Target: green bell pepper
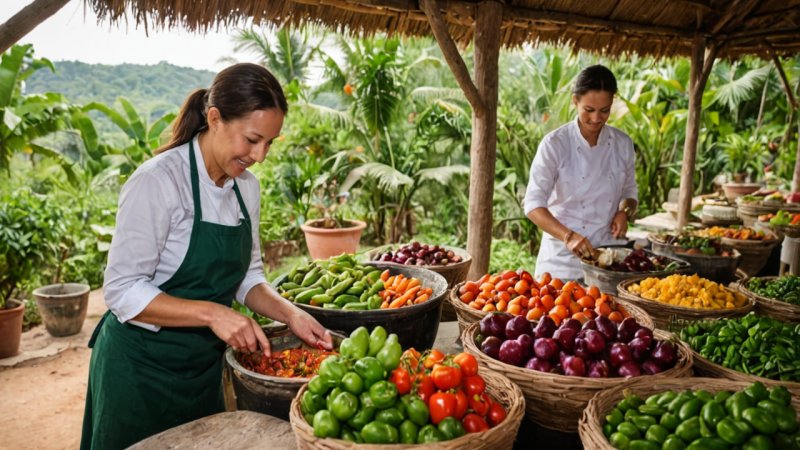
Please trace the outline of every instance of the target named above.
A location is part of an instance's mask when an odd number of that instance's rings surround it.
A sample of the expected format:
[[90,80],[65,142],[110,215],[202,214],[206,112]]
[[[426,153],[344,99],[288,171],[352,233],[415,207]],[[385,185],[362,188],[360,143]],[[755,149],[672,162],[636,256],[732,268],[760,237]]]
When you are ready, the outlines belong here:
[[727,442],[717,437],[702,437],[694,441],[687,447],[687,450],[728,450],[729,446]]
[[370,397],[377,408],[381,409],[391,407],[397,398],[397,389],[395,385],[388,381],[378,381],[370,386],[369,391]]
[[335,399],[332,402],[331,411],[336,418],[340,421],[347,421],[356,414],[359,405],[359,401],[357,397],[349,392],[343,391],[337,395]]
[[622,422],[617,428],[617,432],[621,433],[625,435],[631,439],[639,439],[641,436],[639,429],[631,423],[627,422]]
[[396,428],[388,424],[377,421],[372,421],[363,427],[360,432],[361,436],[365,443],[376,444],[391,444],[399,442],[399,434]]
[[313,422],[313,431],[315,436],[323,438],[338,438],[340,430],[340,425],[338,421],[330,411],[326,410],[320,410],[314,415]]
[[428,424],[429,418],[429,409],[425,402],[418,397],[414,396],[406,403],[406,413],[409,419],[417,425],[422,426]]
[[755,429],[763,434],[772,435],[777,431],[777,421],[772,417],[768,411],[758,408],[747,408],[742,413],[742,418],[750,424]]
[[383,347],[378,353],[376,357],[381,363],[384,369],[388,371],[394,370],[398,365],[403,352],[401,345],[397,342],[389,342],[388,338],[387,341]]
[[716,425],[716,431],[718,436],[725,441],[731,444],[738,445],[744,443],[747,438],[749,437],[752,432],[752,428],[744,422],[736,421],[730,417],[726,417]]
[[744,393],[750,398],[752,403],[754,404],[769,397],[769,393],[763,383],[759,382],[755,382],[744,389]]
[[303,395],[301,399],[301,411],[304,415],[307,414],[314,414],[319,411],[326,408],[326,403],[325,398],[321,395],[315,394],[307,390],[306,390]]
[[671,432],[674,432],[680,423],[680,421],[675,414],[671,413],[672,412],[668,412],[661,416],[659,424]]
[[614,448],[620,450],[627,450],[630,445],[630,437],[622,432],[615,432],[609,437],[609,441]]
[[326,358],[322,361],[318,374],[330,384],[334,384],[337,385],[347,372],[347,368],[345,364],[339,356],[334,355]]
[[696,416],[682,422],[676,429],[675,434],[680,438],[686,442],[691,442],[696,439],[700,437],[700,418]]
[[630,450],[661,450],[661,446],[653,442],[645,440],[632,440],[628,448]]
[[340,384],[341,384],[342,389],[355,395],[360,395],[364,390],[364,384],[362,379],[357,373],[353,372],[348,372],[342,379]]
[[605,421],[615,427],[621,423],[624,419],[623,413],[617,408],[614,408],[610,413],[605,416]]
[[753,436],[742,446],[742,450],[773,450],[774,446],[772,442],[769,437],[762,435],[757,434]]
[[670,433],[667,429],[660,425],[656,424],[650,426],[645,434],[645,439],[656,442],[662,445],[666,440]]
[[373,386],[371,384],[386,378],[386,371],[380,361],[376,358],[367,356],[356,361],[354,368],[355,372],[361,377],[364,382],[365,387]]
[[446,416],[438,425],[438,429],[444,436],[446,440],[451,440],[463,436],[466,432],[461,422],[454,417],[450,416]]
[[391,407],[378,411],[378,412],[374,420],[378,421],[383,422],[396,427],[398,426],[406,419],[402,411],[396,407]]
[[380,350],[382,349],[387,338],[387,331],[381,326],[376,326],[372,331],[369,337],[368,355],[373,357],[377,355]]
[[791,407],[786,407],[775,401],[769,399],[758,402],[758,408],[767,411],[777,424],[778,430],[784,433],[794,433],[797,429],[796,411]]
[[377,408],[371,405],[369,406],[364,406],[362,402],[360,409],[350,418],[347,423],[350,427],[354,429],[360,431],[368,423],[372,422],[375,417],[377,412]]
[[702,407],[701,412],[701,418],[711,427],[716,427],[717,423],[727,416],[724,406],[716,401],[709,401]]
[[784,406],[791,406],[791,394],[786,387],[782,386],[778,386],[771,389],[769,395],[769,399],[774,401]]
[[682,405],[678,413],[678,417],[681,421],[685,421],[693,417],[698,416],[704,403],[700,398],[694,398]]
[[399,428],[400,442],[404,444],[415,444],[416,442],[419,431],[419,428],[416,424],[409,420],[404,420],[401,424]]
[[444,436],[433,424],[428,424],[421,428],[417,437],[417,444],[423,444],[435,442],[440,442],[445,440]]
[[683,450],[687,447],[683,440],[674,435],[670,435],[664,442],[662,445],[662,450]]

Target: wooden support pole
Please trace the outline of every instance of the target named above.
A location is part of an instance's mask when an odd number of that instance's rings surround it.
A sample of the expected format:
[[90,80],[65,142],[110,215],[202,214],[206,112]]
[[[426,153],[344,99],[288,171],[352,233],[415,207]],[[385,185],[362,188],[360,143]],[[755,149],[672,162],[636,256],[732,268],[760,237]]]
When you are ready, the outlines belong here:
[[476,279],[488,271],[491,248],[493,225],[493,212],[494,175],[496,159],[496,125],[499,73],[499,57],[501,41],[501,26],[503,18],[503,4],[497,1],[480,1],[476,18],[474,44],[474,77],[476,86],[486,108],[483,117],[473,114],[472,125],[471,158],[467,250],[473,259],[467,279]]
[[486,108],[477,88],[471,78],[468,70],[453,40],[448,31],[438,6],[435,0],[420,0],[420,7],[428,18],[432,31],[455,78],[465,95],[473,110],[473,114],[479,116],[484,116]]
[[54,14],[64,6],[70,0],[37,0],[22,9],[4,23],[0,25],[0,53],[3,53],[42,22]]
[[702,95],[716,55],[717,48],[716,44],[706,51],[706,38],[698,34],[693,41],[689,86],[688,90],[689,96],[689,104],[682,164],[678,206],[677,230],[679,230],[686,226],[691,209],[691,202],[693,194],[693,181],[700,124],[702,112]]

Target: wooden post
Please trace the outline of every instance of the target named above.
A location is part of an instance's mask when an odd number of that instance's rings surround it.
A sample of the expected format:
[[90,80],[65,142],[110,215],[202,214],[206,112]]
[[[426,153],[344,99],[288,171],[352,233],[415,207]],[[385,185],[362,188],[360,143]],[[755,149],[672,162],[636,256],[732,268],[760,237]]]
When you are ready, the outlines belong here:
[[499,70],[498,66],[501,37],[501,26],[503,15],[503,5],[495,1],[481,1],[477,8],[474,43],[474,77],[476,86],[485,106],[485,113],[482,117],[473,114],[472,125],[471,160],[469,195],[468,235],[467,250],[473,259],[467,279],[476,279],[488,270],[491,247],[493,224],[493,207],[494,177],[496,158],[496,126]]
[[68,0],[37,0],[25,7],[0,26],[0,53],[4,52],[37,26],[42,22],[54,14],[70,1]]
[[706,40],[703,36],[698,34],[694,39],[692,48],[690,77],[688,89],[689,101],[687,122],[682,164],[678,206],[677,230],[682,229],[688,222],[688,218],[691,211],[691,204],[693,193],[693,181],[695,166],[697,145],[702,111],[702,96],[716,53],[716,45],[706,51]]

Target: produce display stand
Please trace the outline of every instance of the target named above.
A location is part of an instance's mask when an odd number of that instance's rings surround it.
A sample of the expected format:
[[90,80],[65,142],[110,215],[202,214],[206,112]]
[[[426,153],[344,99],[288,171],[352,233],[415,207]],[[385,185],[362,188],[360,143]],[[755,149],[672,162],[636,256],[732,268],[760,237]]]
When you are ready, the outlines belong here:
[[[736,283],[736,288],[744,295],[755,300],[755,309],[758,314],[764,315],[787,322],[800,322],[800,305],[792,304],[756,294],[748,289],[747,285],[751,278],[747,278]],[[773,277],[758,277],[758,278],[769,281],[780,277],[771,276]]]
[[[670,390],[679,391],[703,389],[714,393],[727,390],[740,390],[749,386],[753,382],[728,380],[713,378],[686,378],[680,379],[674,378],[659,381],[659,383],[651,383],[644,379],[637,379],[600,392],[591,399],[581,418],[578,431],[583,444],[587,449],[602,450],[614,450],[602,432],[604,418],[627,393],[638,395],[643,398],[651,395]],[[792,405],[796,411],[800,411],[800,397],[794,394],[792,400]]]
[[[483,353],[475,342],[475,336],[479,330],[479,323],[473,323],[461,335],[465,350],[475,356],[481,366],[505,375],[520,387],[525,397],[527,418],[543,427],[558,431],[572,433],[577,431],[579,418],[590,399],[597,393],[626,382],[626,378],[604,378],[574,377],[542,372],[506,364]],[[692,356],[689,348],[671,333],[657,329],[653,331],[655,338],[661,340],[671,340],[677,349],[678,358],[674,367],[654,375],[643,375],[639,377],[658,385],[669,379],[687,377],[692,375]]]

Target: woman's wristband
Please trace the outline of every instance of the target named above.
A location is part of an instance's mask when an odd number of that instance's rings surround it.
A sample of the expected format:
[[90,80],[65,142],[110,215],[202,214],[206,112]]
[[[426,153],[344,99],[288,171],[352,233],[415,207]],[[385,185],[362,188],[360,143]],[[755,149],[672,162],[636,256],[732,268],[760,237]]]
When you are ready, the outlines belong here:
[[569,242],[569,241],[572,237],[574,235],[574,231],[572,230],[568,230],[568,231],[565,236],[564,235],[563,241],[565,244]]

